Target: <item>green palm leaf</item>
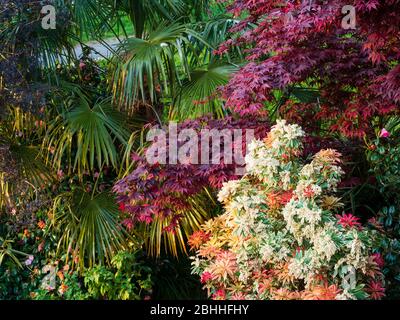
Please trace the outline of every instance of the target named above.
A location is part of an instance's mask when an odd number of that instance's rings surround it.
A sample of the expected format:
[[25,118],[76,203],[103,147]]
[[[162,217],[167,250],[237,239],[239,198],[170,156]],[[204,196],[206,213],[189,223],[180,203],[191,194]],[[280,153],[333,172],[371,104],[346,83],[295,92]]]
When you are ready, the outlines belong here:
[[[98,169],[105,165],[110,165],[117,169],[119,161],[119,154],[117,149],[116,142],[126,145],[129,135],[127,130],[124,126],[125,122],[122,114],[112,108],[110,99],[103,100],[91,108],[86,100],[81,97],[78,101],[80,104],[67,110],[53,122],[45,139],[43,145],[48,151],[48,160],[51,160],[54,167],[60,168],[65,158],[69,164],[69,170],[77,170],[78,175],[82,175],[83,171],[87,170],[92,171],[96,168]],[[75,104],[76,100],[72,99],[69,104]]]
[[183,0],[137,0],[133,1],[129,0],[76,0],[73,4],[73,19],[78,24],[80,32],[86,35],[100,40],[102,35],[106,31],[111,31],[117,36],[118,33],[115,27],[124,27],[120,17],[127,16],[129,17],[134,28],[135,34],[137,38],[144,38],[146,30],[153,30],[163,21],[173,21],[175,17],[179,16],[184,12],[185,6]]
[[318,89],[306,87],[302,87],[294,86],[289,89],[290,94],[301,102],[304,103],[316,103],[319,101],[320,97],[320,93]]
[[145,224],[141,225],[140,231],[144,236],[145,246],[149,255],[157,257],[160,256],[162,248],[168,254],[170,254],[176,257],[181,253],[187,254],[187,239],[192,233],[200,229],[200,226],[213,217],[216,208],[216,204],[214,199],[208,191],[207,189],[206,191],[190,198],[189,201],[191,205],[191,208],[181,213],[182,217],[177,226],[174,233],[165,231],[164,228],[168,226],[170,222],[168,219],[162,218],[155,218],[153,222],[149,225]]
[[224,116],[223,102],[217,97],[218,88],[228,83],[230,76],[238,69],[232,65],[215,65],[215,64],[194,70],[190,75],[190,78],[184,83],[175,100],[171,117],[174,118],[178,118],[179,120],[198,117],[210,113],[214,113],[221,117]]
[[87,37],[100,38],[103,33],[108,30],[112,31],[113,30],[111,21],[115,18],[117,11],[114,5],[114,1],[94,0],[76,0],[73,2],[73,6],[71,10],[73,15],[73,19],[79,27],[80,36],[86,35]]
[[[198,37],[192,39],[193,45],[200,51],[205,53],[199,55],[204,60],[199,62],[200,64],[213,63],[216,58],[213,51],[217,48],[230,37],[229,31],[238,21],[230,18],[224,15],[219,15],[209,20],[203,20],[196,23],[192,25],[192,29],[198,33]],[[234,51],[231,52],[231,54],[236,53],[235,56],[241,60],[243,59],[242,52],[240,46],[236,46]],[[231,58],[228,54],[224,55],[227,57],[230,63]],[[195,61],[195,58],[190,60]]]
[[[131,240],[119,222],[118,217],[119,212],[114,197],[107,193],[101,193],[93,196],[80,189],[75,189],[74,191],[65,193],[57,196],[54,202],[54,219],[53,224],[61,233],[61,237],[58,245],[58,249],[67,250],[74,258],[72,264],[82,270],[86,267],[91,267],[96,264],[111,263],[111,259],[118,251],[127,249],[130,245],[129,240]],[[66,260],[68,261],[70,255],[66,254]]]
[[53,181],[54,177],[53,173],[49,169],[46,165],[41,155],[39,146],[33,146],[11,145],[10,150],[17,162],[19,168],[19,172],[21,176],[31,183],[37,188],[43,187],[44,185],[49,183]]
[[182,0],[140,0],[134,1],[124,0],[122,2],[126,12],[128,13],[131,18],[132,23],[134,24],[135,34],[137,38],[144,38],[146,30],[154,30],[154,27],[159,25],[163,21],[168,21],[172,22],[175,17],[177,17],[184,12],[185,5]]
[[7,257],[18,267],[22,269],[23,267],[17,255],[26,257],[29,255],[27,254],[17,250],[13,249],[12,244],[15,241],[11,240],[1,238],[0,236],[0,267],[5,259]]
[[[116,68],[112,79],[114,95],[120,105],[124,105],[129,107],[133,106],[136,100],[141,98],[143,101],[150,100],[154,102],[160,94],[168,95],[172,95],[174,91],[174,84],[179,77],[180,73],[189,74],[187,58],[185,53],[186,47],[190,44],[187,38],[185,26],[177,24],[169,25],[161,24],[158,29],[150,33],[146,39],[134,38],[129,38],[121,47],[119,51],[120,56],[116,58]],[[175,62],[179,60],[179,65]],[[122,57],[122,61],[118,60]]]
[[8,110],[8,117],[0,123],[0,208],[6,206],[10,206],[16,203],[19,197],[23,194],[32,194],[40,189],[54,181],[54,174],[46,164],[44,159],[40,151],[40,146],[37,145],[39,140],[43,138],[45,129],[45,125],[38,127],[39,119],[29,112],[24,112],[19,108],[9,108]]

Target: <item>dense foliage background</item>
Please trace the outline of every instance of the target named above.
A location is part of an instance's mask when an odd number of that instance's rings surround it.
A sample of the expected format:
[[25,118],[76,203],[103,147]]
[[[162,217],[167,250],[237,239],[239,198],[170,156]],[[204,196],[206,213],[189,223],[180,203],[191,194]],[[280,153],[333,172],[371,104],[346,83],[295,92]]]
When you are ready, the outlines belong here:
[[[337,1],[167,0],[98,0],[0,1],[0,224],[0,299],[180,299],[221,298],[220,288],[205,285],[204,274],[191,275],[190,249],[204,226],[223,212],[216,195],[224,182],[237,179],[236,164],[192,165],[149,165],[143,156],[151,145],[145,139],[148,129],[167,125],[170,120],[179,121],[179,129],[255,129],[257,139],[264,139],[277,118],[300,124],[305,132],[300,159],[306,164],[320,149],[333,148],[341,153],[343,176],[336,195],[342,205],[335,212],[380,235],[371,250],[375,253],[384,279],[372,287],[359,287],[358,298],[398,298],[400,293],[400,139],[400,37],[400,1],[367,0]],[[56,29],[43,29],[41,8],[49,3],[56,8]],[[356,11],[356,29],[342,28],[343,5],[353,5]]]

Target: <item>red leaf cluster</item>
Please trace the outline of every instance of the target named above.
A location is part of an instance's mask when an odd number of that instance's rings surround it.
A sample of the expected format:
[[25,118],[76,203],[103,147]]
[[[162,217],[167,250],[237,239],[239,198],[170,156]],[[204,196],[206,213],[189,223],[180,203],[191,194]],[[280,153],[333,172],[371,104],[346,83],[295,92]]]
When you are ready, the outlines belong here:
[[[246,19],[235,27],[238,37],[227,42],[218,49],[220,53],[226,52],[231,46],[244,45],[247,49],[247,64],[235,75],[223,90],[228,107],[242,115],[255,114],[265,114],[265,103],[274,99],[273,90],[278,89],[284,90],[296,85],[305,85],[319,89],[321,97],[320,102],[307,104],[309,117],[312,109],[312,117],[329,124],[330,129],[352,137],[361,137],[370,131],[370,120],[375,116],[398,112],[400,103],[400,0],[366,0],[306,1],[290,0],[286,1],[262,0],[235,0],[229,7],[234,16],[247,15]],[[345,30],[342,25],[343,17],[342,8],[347,5],[351,5],[355,8],[356,18],[356,30]],[[301,113],[304,106],[294,103],[290,107]],[[254,28],[249,28],[249,23],[256,24]]]
[[[219,164],[170,164],[149,164],[145,157],[134,154],[132,158],[136,165],[136,169],[129,175],[115,184],[114,189],[118,196],[118,201],[122,210],[128,217],[124,222],[127,227],[131,227],[137,222],[151,223],[155,217],[170,218],[170,226],[168,230],[172,231],[181,217],[180,212],[190,207],[189,197],[198,194],[206,187],[220,188],[225,181],[239,178],[236,174],[236,168],[244,166],[235,162],[231,164],[224,163],[224,159],[222,156]],[[228,130],[233,129],[254,129],[255,138],[264,138],[271,127],[264,121],[244,118],[237,120],[230,117],[219,120],[204,117],[194,120],[189,120],[178,125],[178,133],[182,130],[190,128],[199,133],[204,129]],[[245,137],[243,134],[242,145],[242,154],[245,155],[246,143]],[[224,140],[221,139],[221,150],[224,150]],[[199,158],[201,158],[201,146],[199,146]],[[232,148],[237,147],[232,144]]]

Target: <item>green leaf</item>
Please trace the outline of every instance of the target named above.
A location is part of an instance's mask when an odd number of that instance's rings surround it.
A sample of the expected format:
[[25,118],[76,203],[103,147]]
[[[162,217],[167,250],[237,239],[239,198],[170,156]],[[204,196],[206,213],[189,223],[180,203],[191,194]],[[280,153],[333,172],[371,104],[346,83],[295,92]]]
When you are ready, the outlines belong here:
[[[69,103],[75,104],[75,102],[80,103],[66,110],[63,114],[53,121],[45,138],[43,143],[43,147],[48,153],[48,159],[56,169],[61,169],[65,158],[70,165],[69,170],[77,171],[80,177],[85,170],[92,171],[102,168],[103,165],[110,165],[118,169],[120,159],[116,142],[126,146],[129,136],[122,114],[112,108],[110,99],[106,99],[96,104],[91,108],[87,100],[80,96],[78,100],[74,99]],[[54,149],[54,153],[50,151]]]
[[[112,257],[119,251],[129,248],[129,240],[133,240],[126,232],[118,220],[119,211],[113,196],[107,193],[102,193],[92,196],[79,188],[74,191],[65,193],[58,196],[55,200],[53,209],[55,214],[53,225],[62,231],[61,237],[59,243],[59,249],[70,251],[72,255],[79,258],[78,264],[78,268],[82,270],[86,267],[92,267],[96,264],[111,264]],[[75,265],[74,260],[71,264]]]
[[237,71],[237,67],[230,65],[211,64],[207,66],[193,70],[190,74],[190,78],[185,82],[175,98],[172,112],[174,116],[180,120],[190,118],[194,118],[211,113],[216,114],[223,118],[225,113],[222,102],[218,96],[218,88],[227,84],[232,74]]

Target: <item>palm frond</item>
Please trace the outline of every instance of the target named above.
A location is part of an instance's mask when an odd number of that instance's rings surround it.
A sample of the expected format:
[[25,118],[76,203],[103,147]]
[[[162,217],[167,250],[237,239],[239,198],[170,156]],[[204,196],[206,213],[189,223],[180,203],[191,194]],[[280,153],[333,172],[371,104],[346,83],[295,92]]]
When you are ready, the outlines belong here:
[[304,87],[294,86],[289,89],[290,94],[301,102],[304,103],[315,103],[319,101],[320,97],[320,93],[318,89],[314,88]]
[[18,257],[19,256],[28,256],[28,254],[22,252],[17,250],[13,249],[12,245],[14,241],[12,240],[4,239],[0,237],[0,267],[5,260],[6,256],[7,257],[18,267],[22,269],[23,267]]
[[117,12],[117,8],[114,1],[94,0],[74,0],[72,9],[73,19],[78,26],[79,34],[81,38],[84,36],[96,39],[100,38],[103,33],[107,31],[113,31],[113,25],[112,20],[118,18]]
[[[121,47],[119,51],[122,62],[116,62],[116,66],[112,81],[114,95],[119,104],[131,107],[137,99],[148,100],[154,102],[160,94],[168,95],[172,95],[174,91],[174,84],[179,77],[180,73],[189,74],[187,58],[185,54],[186,49],[184,44],[188,42],[185,32],[186,30],[184,26],[177,24],[167,25],[162,23],[158,29],[148,35],[147,39],[133,38],[129,38]],[[175,59],[180,61],[178,66]]]
[[171,118],[176,118],[179,120],[198,117],[209,113],[213,113],[220,117],[224,116],[225,112],[223,108],[223,103],[218,96],[218,88],[228,83],[230,77],[237,69],[235,66],[226,64],[226,65],[211,64],[203,68],[199,68],[190,73],[190,78],[183,85],[176,98],[172,109]]
[[[101,193],[94,196],[78,188],[73,191],[62,194],[55,198],[53,210],[54,213],[53,226],[60,230],[61,234],[58,246],[58,250],[67,250],[63,252],[71,253],[74,259],[73,265],[82,270],[86,267],[91,267],[96,264],[110,264],[113,256],[119,251],[127,249],[132,241],[118,221],[118,216],[119,212],[114,197],[107,193]],[[65,257],[68,262],[69,254]]]
[[172,22],[184,12],[185,4],[183,0],[138,0],[136,1],[122,0],[122,7],[130,17],[135,29],[135,36],[138,38],[144,38],[146,30],[156,30],[159,24],[167,21]]
[[206,191],[190,198],[189,201],[191,205],[191,208],[181,213],[182,217],[175,229],[175,232],[168,232],[163,229],[169,225],[170,221],[164,218],[157,218],[149,225],[143,224],[140,231],[145,235],[144,239],[146,249],[149,255],[156,257],[160,256],[162,247],[165,253],[178,257],[182,253],[187,254],[187,239],[193,232],[199,230],[201,225],[211,218],[214,215],[216,207],[215,200],[207,190]]
[[110,99],[106,99],[96,104],[92,109],[88,101],[82,97],[78,99],[71,99],[68,103],[74,105],[71,109],[67,109],[63,114],[59,115],[51,125],[49,131],[44,140],[43,145],[48,155],[47,160],[51,162],[54,167],[60,169],[65,158],[69,164],[69,170],[77,171],[79,176],[86,170],[92,171],[96,168],[100,168],[104,165],[110,165],[117,169],[119,162],[119,154],[117,148],[117,142],[123,145],[126,145],[129,135],[127,130],[124,126],[125,122],[122,114],[112,108]]
[[[198,64],[215,63],[217,59],[222,60],[214,55],[214,50],[217,48],[230,37],[230,29],[239,21],[224,15],[220,15],[207,20],[203,20],[192,24],[191,28],[198,36],[191,39],[195,48],[203,54],[198,53],[198,56],[202,58],[202,61],[197,61],[194,59],[190,60]],[[237,45],[230,55],[226,54],[225,56],[230,63],[233,60],[242,60],[243,56],[241,48]]]
[[10,207],[12,205],[12,201],[11,199],[13,191],[12,190],[10,183],[7,178],[6,174],[4,172],[0,172],[0,209],[2,209],[6,207]]
[[400,130],[400,117],[398,116],[391,116],[386,119],[384,126],[392,135],[396,135]]
[[6,206],[10,207],[18,199],[22,192],[28,194],[33,192],[37,193],[38,189],[50,184],[54,181],[54,175],[50,168],[45,164],[45,160],[40,152],[40,148],[37,144],[45,133],[45,122],[39,121],[37,117],[28,112],[24,112],[19,108],[8,108],[8,118],[0,123],[0,161],[0,208]]
[[137,129],[133,131],[126,145],[122,158],[122,160],[119,172],[118,177],[121,178],[125,177],[131,170],[135,164],[131,158],[132,152],[139,153],[137,154],[142,154],[145,149],[147,145],[145,138],[146,127],[142,125],[142,127]]
[[40,146],[31,146],[11,145],[10,150],[13,155],[16,160],[17,158],[17,163],[21,176],[31,183],[37,188],[43,187],[45,185],[51,183],[54,179],[54,175],[49,168],[45,163],[40,152]]

